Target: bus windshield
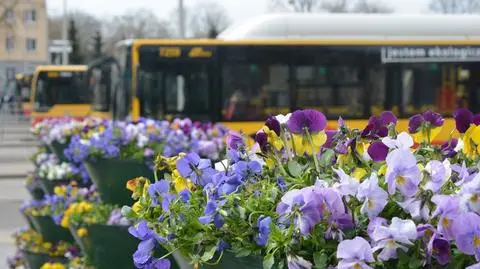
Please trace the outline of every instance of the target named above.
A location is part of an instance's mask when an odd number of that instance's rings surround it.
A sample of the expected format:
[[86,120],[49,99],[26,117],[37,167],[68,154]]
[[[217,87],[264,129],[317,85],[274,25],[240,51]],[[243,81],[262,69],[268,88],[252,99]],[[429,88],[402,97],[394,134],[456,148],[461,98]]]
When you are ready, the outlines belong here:
[[71,72],[73,71],[64,72],[50,71],[48,72],[41,72],[38,74],[38,78],[36,82],[35,105],[37,110],[41,110],[50,108],[56,104],[79,104],[90,103],[91,96],[85,86],[86,71],[79,71]]

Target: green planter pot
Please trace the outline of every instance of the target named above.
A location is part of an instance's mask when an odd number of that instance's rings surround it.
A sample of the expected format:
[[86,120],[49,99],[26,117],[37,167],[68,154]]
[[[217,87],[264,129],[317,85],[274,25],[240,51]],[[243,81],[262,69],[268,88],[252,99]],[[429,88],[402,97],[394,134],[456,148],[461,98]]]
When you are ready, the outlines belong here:
[[73,243],[74,240],[69,230],[62,227],[56,224],[53,220],[51,216],[31,216],[31,219],[36,231],[40,233],[45,241],[55,243],[62,241]]
[[20,250],[22,257],[24,258],[25,264],[28,269],[40,269],[42,265],[43,265],[48,262],[50,262],[66,264],[68,261],[66,258],[62,257],[53,257],[46,254],[39,253],[35,253],[25,250]]
[[30,228],[36,231],[35,225],[34,224],[32,220],[32,217],[27,214],[25,214],[22,210],[21,213],[27,223],[29,227]]
[[85,162],[85,166],[90,176],[92,181],[96,186],[101,199],[104,203],[122,206],[125,205],[132,205],[134,201],[131,197],[131,192],[126,187],[126,183],[131,179],[142,176],[153,180],[153,173],[143,162],[135,160],[103,159],[92,162]]
[[54,195],[54,188],[58,186],[68,185],[71,181],[72,180],[54,180],[40,179],[39,182],[42,189],[44,193],[51,195]]
[[[128,227],[100,225],[92,225],[87,228],[87,235],[82,240],[85,245],[87,258],[91,264],[95,266],[96,269],[128,269],[135,268],[132,257],[136,250],[140,241],[128,233]],[[156,256],[160,257],[166,254],[166,251],[156,250]],[[174,262],[171,269],[178,268]],[[92,254],[89,258],[88,254]]]
[[94,256],[92,240],[88,234],[82,237],[78,236],[77,231],[80,228],[75,228],[70,226],[69,229],[76,243],[79,245],[82,252],[85,257],[90,261],[92,261]]
[[54,141],[48,145],[48,147],[57,157],[60,162],[60,163],[68,161],[66,157],[65,158],[64,150],[68,147],[68,143],[60,143],[56,141]]
[[33,200],[40,200],[44,198],[45,194],[45,192],[43,188],[38,180],[34,180],[31,184],[27,186],[27,189]]
[[[263,257],[253,256],[249,256],[240,258],[236,258],[235,255],[229,252],[224,252],[220,263],[216,265],[203,265],[199,268],[206,269],[242,269],[246,268],[251,269],[263,269]],[[181,253],[175,252],[177,253],[173,253],[173,257],[176,263],[180,265],[179,269],[194,269],[193,265],[188,262]],[[212,260],[214,261],[219,257],[216,257]],[[273,269],[278,268],[274,266]]]

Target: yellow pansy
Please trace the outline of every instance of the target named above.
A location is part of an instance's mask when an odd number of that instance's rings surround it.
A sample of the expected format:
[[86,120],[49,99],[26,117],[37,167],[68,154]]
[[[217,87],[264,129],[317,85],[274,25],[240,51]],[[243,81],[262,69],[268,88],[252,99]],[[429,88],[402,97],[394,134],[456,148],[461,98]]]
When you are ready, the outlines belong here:
[[387,165],[385,164],[381,166],[378,172],[379,175],[385,175],[387,170]]
[[133,212],[136,212],[134,213],[139,214],[139,212],[141,212],[143,208],[140,202],[139,203],[138,201],[134,203],[132,207]]
[[188,180],[181,176],[177,169],[174,169],[172,173],[172,178],[176,192],[178,192],[178,193],[188,188],[189,189],[191,190],[193,188],[194,184],[189,180]]
[[480,126],[479,126],[472,124],[470,126],[465,133],[462,139],[464,145],[463,146],[463,151],[468,157],[473,158],[479,153],[480,153]]
[[443,126],[439,126],[439,127],[432,128],[431,127],[429,132],[425,130],[412,134],[413,138],[416,143],[420,143],[424,142],[426,143],[430,143],[439,135],[443,128]]
[[[294,147],[297,153],[297,154],[302,155],[305,153],[312,155],[313,151],[312,147],[306,136],[301,135],[293,134],[293,139]],[[327,135],[322,131],[311,135],[312,140],[313,144],[313,148],[315,149],[316,154],[325,143],[327,139]]]
[[56,186],[54,189],[54,193],[58,196],[65,196],[66,192],[67,191],[65,186]]
[[77,230],[77,235],[81,238],[87,235],[87,231],[86,228],[81,228]]
[[272,130],[270,130],[266,125],[265,127],[264,125],[263,130],[267,136],[268,140],[268,141],[276,150],[280,150],[282,149],[284,145],[283,142],[277,134]]
[[352,178],[353,177],[358,180],[360,181],[361,179],[367,175],[367,171],[365,169],[361,168],[359,168],[357,167],[352,174]]

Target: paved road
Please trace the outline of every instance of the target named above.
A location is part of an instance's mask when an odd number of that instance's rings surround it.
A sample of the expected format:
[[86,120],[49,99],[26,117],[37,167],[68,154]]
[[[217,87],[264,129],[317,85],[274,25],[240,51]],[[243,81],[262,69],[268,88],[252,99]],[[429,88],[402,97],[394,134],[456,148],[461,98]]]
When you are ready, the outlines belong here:
[[32,165],[28,162],[28,157],[35,152],[35,142],[29,133],[29,123],[25,122],[19,122],[10,118],[0,117],[0,268],[7,268],[5,259],[16,251],[12,243],[11,235],[17,228],[25,226],[25,223],[18,211],[19,207],[24,200],[30,198],[24,186],[24,179],[27,172],[33,169]]

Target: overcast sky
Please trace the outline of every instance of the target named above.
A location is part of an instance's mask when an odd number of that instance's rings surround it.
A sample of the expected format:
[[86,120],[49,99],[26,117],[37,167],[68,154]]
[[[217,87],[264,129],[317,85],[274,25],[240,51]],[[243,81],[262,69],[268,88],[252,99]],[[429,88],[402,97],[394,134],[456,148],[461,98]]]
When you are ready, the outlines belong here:
[[[104,16],[121,14],[129,9],[142,8],[147,8],[152,10],[160,17],[166,18],[171,10],[178,5],[178,0],[67,0],[67,5],[69,9],[78,9],[86,11],[99,16]],[[233,22],[238,22],[263,13],[268,12],[268,4],[271,0],[216,0],[220,3],[228,10],[229,16]],[[407,13],[418,13],[427,11],[428,0],[377,0],[387,4],[398,12]],[[55,13],[62,12],[62,6],[63,0],[47,0],[49,12]],[[199,2],[216,1],[214,0],[184,0],[185,6],[192,6]]]

